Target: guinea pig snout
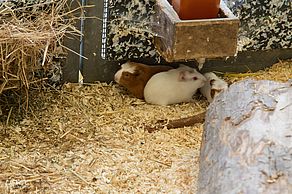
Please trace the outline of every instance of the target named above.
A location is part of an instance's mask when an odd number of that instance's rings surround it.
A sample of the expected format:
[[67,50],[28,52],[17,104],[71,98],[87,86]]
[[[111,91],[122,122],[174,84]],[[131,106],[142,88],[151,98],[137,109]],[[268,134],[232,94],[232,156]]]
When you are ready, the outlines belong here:
[[116,72],[114,76],[114,80],[118,83],[119,83],[122,75],[122,71],[120,70]]
[[202,75],[201,78],[201,82],[205,84],[207,82],[207,78],[206,77]]
[[203,76],[199,78],[199,88],[200,88],[207,84],[207,79]]

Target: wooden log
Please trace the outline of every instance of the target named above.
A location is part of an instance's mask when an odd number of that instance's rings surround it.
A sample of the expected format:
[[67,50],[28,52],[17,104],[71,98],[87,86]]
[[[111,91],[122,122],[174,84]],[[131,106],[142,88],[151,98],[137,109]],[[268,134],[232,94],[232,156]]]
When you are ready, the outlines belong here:
[[198,193],[203,194],[226,193],[231,194],[236,193],[246,194],[263,193],[267,193],[271,194],[276,193],[287,194],[292,192],[292,86],[291,82],[285,83],[281,83],[270,81],[264,81],[247,80],[231,85],[227,91],[220,94],[208,108],[206,115],[200,158],[200,166],[198,186]]
[[155,126],[146,126],[145,129],[147,131],[150,133],[163,129],[165,127],[168,129],[176,128],[180,128],[184,127],[191,126],[197,123],[203,123],[204,121],[206,112],[203,112],[196,115],[179,119],[171,120],[166,120],[168,119],[163,120],[159,120],[157,121]]

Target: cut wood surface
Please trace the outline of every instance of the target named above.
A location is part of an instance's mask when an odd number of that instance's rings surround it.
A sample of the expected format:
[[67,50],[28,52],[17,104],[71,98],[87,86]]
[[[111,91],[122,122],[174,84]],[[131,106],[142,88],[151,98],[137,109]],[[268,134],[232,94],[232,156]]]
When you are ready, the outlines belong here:
[[256,81],[251,79],[233,84],[226,92],[220,94],[208,108],[206,115],[200,158],[200,168],[199,181],[198,185],[200,194],[243,193],[241,194],[254,193],[267,193],[271,194],[276,193],[286,194],[291,193],[292,189],[292,91],[291,82],[281,83],[270,81]]

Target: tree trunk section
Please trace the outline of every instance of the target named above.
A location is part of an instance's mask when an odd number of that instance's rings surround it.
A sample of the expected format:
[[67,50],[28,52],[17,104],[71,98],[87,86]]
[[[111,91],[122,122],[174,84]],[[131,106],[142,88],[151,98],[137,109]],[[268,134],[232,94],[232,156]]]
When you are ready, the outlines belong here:
[[215,99],[209,106],[207,111],[202,142],[200,160],[200,169],[198,187],[198,193],[203,194],[240,194],[285,194],[292,193],[292,86],[292,82],[285,83],[281,83],[270,81],[265,81],[245,80],[232,85],[228,90],[220,94]]

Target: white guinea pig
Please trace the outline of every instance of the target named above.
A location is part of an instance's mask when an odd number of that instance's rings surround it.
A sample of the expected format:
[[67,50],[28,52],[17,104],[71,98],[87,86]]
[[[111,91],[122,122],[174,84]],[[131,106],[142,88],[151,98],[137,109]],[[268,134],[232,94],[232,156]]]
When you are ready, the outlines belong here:
[[170,70],[165,72],[158,73],[152,76],[147,83],[144,89],[144,93],[145,101],[148,103],[160,105],[166,105],[184,102],[192,102],[192,96],[196,93],[197,89],[203,86],[206,81],[206,79],[203,75],[198,72],[193,68],[181,64],[179,68]]
[[206,97],[209,103],[210,103],[213,101],[214,97],[218,95],[221,91],[225,90],[228,88],[228,84],[222,79],[221,79],[212,72],[207,72],[209,73],[205,73],[204,75],[207,80],[207,81],[203,87],[199,89],[201,90],[199,91],[203,94],[202,95]]

